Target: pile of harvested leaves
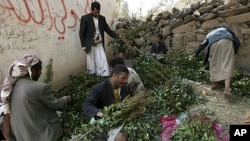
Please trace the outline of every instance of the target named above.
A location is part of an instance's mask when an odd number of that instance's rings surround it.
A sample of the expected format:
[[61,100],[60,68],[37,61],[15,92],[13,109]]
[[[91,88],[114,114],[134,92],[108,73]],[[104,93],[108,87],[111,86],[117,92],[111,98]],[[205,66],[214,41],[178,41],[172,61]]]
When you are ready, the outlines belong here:
[[167,62],[170,67],[171,65],[171,71],[172,69],[173,76],[183,78],[197,82],[209,83],[209,68],[208,64],[204,64],[203,60],[204,60],[202,55],[195,57],[193,57],[193,53],[191,52],[186,52],[183,50],[175,50],[177,51],[173,51],[173,53],[169,54]]
[[196,115],[189,115],[187,119],[173,132],[171,139],[171,141],[183,141],[189,139],[187,140],[194,141],[216,141],[216,134],[213,128],[213,124],[216,122],[209,119],[208,119],[204,113],[199,113]]
[[168,86],[171,82],[172,78],[171,71],[170,67],[166,66],[167,65],[162,64],[151,56],[141,55],[143,56],[138,57],[135,59],[134,59],[132,63],[133,67],[135,70],[139,75],[146,89],[151,89],[158,86],[168,84]]
[[71,97],[71,101],[64,110],[63,113],[64,113],[63,118],[63,126],[64,136],[63,140],[65,140],[70,137],[70,136],[75,135],[82,133],[84,133],[83,130],[85,131],[91,129],[91,128],[86,126],[85,124],[89,122],[87,118],[83,115],[82,109],[82,105],[84,101],[90,93],[92,86],[105,79],[104,78],[104,77],[88,74],[87,72],[83,72],[73,76],[70,76],[69,85],[68,85],[58,92],[58,97],[68,95],[72,96]]
[[250,82],[250,76],[248,76],[244,74],[239,70],[234,70],[234,73],[231,84],[232,92],[235,94],[243,96],[250,96],[250,86],[249,88]]
[[[86,141],[91,140],[95,136],[106,132],[110,129],[116,128],[119,125],[125,123],[123,131],[127,133],[129,140],[158,140],[161,129],[160,118],[167,114],[174,113],[179,113],[186,110],[190,105],[196,103],[200,97],[194,93],[192,87],[187,84],[183,84],[182,80],[177,83],[172,86],[173,87],[168,87],[167,85],[156,88],[145,93],[141,93],[137,94],[133,97],[128,97],[120,103],[114,104],[107,107],[103,109],[105,114],[103,123],[95,126],[89,124],[89,119],[86,119],[82,114],[82,110],[81,106],[83,101],[90,92],[90,89],[86,89],[78,85],[74,90],[71,88],[69,89],[71,93],[77,98],[72,101],[76,102],[71,104],[66,108],[64,118],[64,129],[63,127],[65,133],[63,139],[64,140],[70,139],[70,138],[79,140],[80,139]],[[64,93],[70,92],[64,88]],[[77,83],[79,84],[86,85],[85,83]],[[88,74],[83,74],[85,75],[79,75],[82,77]],[[76,94],[80,94],[77,97]],[[77,91],[80,90],[81,92]]]
[[[104,110],[107,116],[104,119],[104,125],[94,125],[89,124],[89,120],[82,114],[82,104],[91,91],[92,86],[105,79],[99,76],[91,75],[86,72],[75,75],[70,77],[69,85],[64,88],[65,89],[60,90],[58,96],[71,95],[72,97],[72,102],[68,105],[64,111],[63,120],[63,128],[64,132],[62,141],[64,141],[75,138],[81,140],[87,141],[92,139],[95,136],[107,132],[107,128],[115,128],[122,123],[125,123],[122,130],[128,134],[129,140],[134,141],[132,140],[143,141],[148,140],[155,141],[159,140],[159,135],[162,129],[160,121],[161,118],[166,115],[177,115],[185,111],[193,104],[204,102],[204,98],[194,93],[192,86],[191,86],[182,79],[187,79],[202,82],[209,82],[209,75],[206,66],[204,66],[201,58],[192,58],[189,53],[174,52],[174,54],[168,56],[166,64],[162,64],[149,56],[141,56],[133,60],[133,68],[137,71],[147,90],[145,93],[146,98],[141,96],[143,98],[135,97],[133,101],[128,102],[131,97],[121,103],[112,105]],[[242,75],[239,71],[235,71],[231,89],[243,95],[249,94],[249,88],[250,80],[248,76]],[[197,134],[202,134],[212,140],[209,132],[205,132],[205,130],[196,130],[204,127],[205,124],[195,123],[199,121],[188,121],[189,125],[186,124],[187,127],[180,128],[173,137],[173,139],[187,138],[191,138],[191,135],[184,134],[190,129],[195,130]],[[136,106],[136,112],[128,107],[126,111],[120,110],[119,106],[125,106],[130,104],[130,108]],[[139,101],[143,100],[144,105]],[[198,127],[194,127],[195,124]],[[141,104],[141,106],[136,105]]]

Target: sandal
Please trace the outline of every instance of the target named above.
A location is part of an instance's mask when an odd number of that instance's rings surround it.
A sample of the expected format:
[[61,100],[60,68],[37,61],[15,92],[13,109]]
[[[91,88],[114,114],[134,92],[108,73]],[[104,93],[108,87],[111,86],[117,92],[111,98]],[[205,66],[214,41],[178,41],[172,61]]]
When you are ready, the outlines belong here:
[[229,93],[223,92],[223,97],[226,99],[231,99],[232,97],[232,93],[230,91]]

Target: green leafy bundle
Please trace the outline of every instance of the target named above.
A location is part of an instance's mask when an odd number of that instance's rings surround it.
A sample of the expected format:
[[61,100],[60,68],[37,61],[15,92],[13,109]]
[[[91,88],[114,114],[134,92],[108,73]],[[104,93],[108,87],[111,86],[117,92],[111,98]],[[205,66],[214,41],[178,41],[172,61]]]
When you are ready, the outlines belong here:
[[48,63],[46,67],[46,72],[45,77],[43,81],[43,82],[51,86],[52,84],[51,85],[53,78],[53,60],[54,59],[50,58]]
[[161,131],[162,126],[160,122],[160,120],[164,115],[168,115],[175,114],[177,115],[182,112],[187,110],[193,104],[201,102],[204,98],[194,93],[192,86],[182,81],[177,81],[171,86],[159,86],[155,88],[149,92],[151,96],[152,101],[151,102],[146,108],[146,110],[143,115],[138,118],[131,120],[125,125],[124,130],[129,136],[128,140],[133,140],[142,141],[149,140],[154,141],[158,141],[159,139],[159,134]]
[[140,77],[143,83],[146,88],[151,89],[155,87],[157,87],[164,84],[169,84],[171,81],[171,72],[170,68],[165,65],[162,64],[152,57],[150,56],[143,55],[139,57],[135,59],[134,59],[132,63],[133,67]]
[[168,56],[168,63],[171,67],[173,75],[176,76],[190,80],[198,82],[208,83],[209,81],[209,77],[208,64],[204,65],[203,61],[203,57],[202,55],[195,57],[193,57],[191,52],[185,52],[181,50],[177,50]]
[[180,125],[173,133],[171,139],[171,141],[216,141],[216,135],[213,129],[213,125],[212,127],[214,121],[212,121],[205,116],[206,115],[202,113],[198,113],[200,114],[193,116],[189,116],[189,118]]
[[105,79],[104,77],[100,76],[93,75],[86,72],[83,72],[73,76],[70,76],[69,84],[58,92],[60,98],[60,96],[70,95],[71,97],[71,101],[64,110],[63,113],[63,126],[64,138],[68,138],[74,135],[85,133],[87,131],[93,127],[90,125],[88,125],[89,119],[83,115],[82,109],[82,105],[85,100],[91,92],[92,86],[100,82]]
[[[88,122],[84,124],[83,123],[81,127],[78,126],[80,132],[81,130],[81,134],[77,133],[80,135],[75,134],[75,135],[71,137],[77,140],[82,140],[87,141],[92,139],[96,136],[103,134],[107,134],[107,132],[120,126],[123,124],[125,124],[125,128],[129,127],[126,124],[128,124],[133,120],[135,120],[141,116],[146,111],[146,107],[150,104],[151,100],[150,94],[146,93],[138,93],[133,96],[129,96],[127,97],[122,101],[118,103],[107,106],[102,110],[104,117],[96,122],[96,124],[92,125]],[[92,131],[90,130],[95,129]]]
[[192,85],[184,81],[180,80],[178,80],[171,86],[158,86],[160,87],[154,89],[153,92],[153,96],[157,98],[156,99],[153,103],[154,107],[155,106],[160,108],[156,110],[155,113],[162,114],[175,114],[177,115],[187,110],[191,105],[204,101],[205,99],[204,97],[195,93],[193,88]]
[[102,124],[103,128],[107,128],[108,129],[117,127],[123,124],[124,123],[130,122],[132,120],[137,118],[145,112],[146,108],[146,107],[151,101],[149,94],[143,92],[139,92],[141,93],[138,93],[133,96],[128,96],[122,101],[118,103],[108,106],[103,109],[104,117],[104,123]]
[[244,74],[239,70],[234,70],[234,73],[232,79],[232,92],[235,94],[243,96],[250,96],[250,86],[249,88],[250,82],[250,76],[248,76]]

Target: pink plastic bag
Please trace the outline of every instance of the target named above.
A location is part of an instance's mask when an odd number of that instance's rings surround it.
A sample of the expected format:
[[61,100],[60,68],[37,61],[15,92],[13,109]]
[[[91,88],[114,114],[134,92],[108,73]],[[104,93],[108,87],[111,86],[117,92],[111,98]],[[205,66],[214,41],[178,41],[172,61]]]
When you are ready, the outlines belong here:
[[[176,122],[177,117],[175,116],[166,116],[162,118],[161,119],[162,130],[160,135],[161,141],[169,141],[172,136],[173,131],[177,129],[178,128],[178,124]],[[213,129],[215,132],[217,141],[229,141],[229,132],[223,129],[221,125],[219,123],[213,122],[212,123]],[[208,122],[209,119],[205,118],[204,121],[204,122]],[[197,118],[197,116],[194,116],[194,118]]]
[[222,126],[218,123],[213,122],[212,125],[214,130],[216,134],[216,137],[217,141],[229,141],[229,132],[223,129]]
[[176,123],[176,116],[166,116],[162,118],[161,119],[162,129],[160,137],[161,137],[161,141],[167,141],[171,138],[173,131],[179,126]]

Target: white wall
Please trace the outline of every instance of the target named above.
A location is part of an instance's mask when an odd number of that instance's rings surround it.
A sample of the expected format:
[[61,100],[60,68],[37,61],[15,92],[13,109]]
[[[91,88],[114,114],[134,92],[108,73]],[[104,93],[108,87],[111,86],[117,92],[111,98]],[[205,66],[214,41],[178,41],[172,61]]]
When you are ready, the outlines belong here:
[[[53,66],[54,75],[52,84],[55,89],[59,89],[67,84],[69,76],[86,70],[86,53],[81,49],[79,37],[79,25],[81,16],[90,12],[90,4],[95,0],[27,0],[11,0],[7,1],[0,1],[0,89],[2,85],[9,67],[15,60],[25,54],[34,53],[38,55],[43,62],[43,73],[39,81],[43,81],[46,70],[46,66],[50,58],[54,59]],[[101,4],[101,14],[105,16],[108,23],[111,25],[112,21],[117,15],[116,0],[98,0]],[[109,59],[112,51],[110,47],[106,47]],[[108,38],[106,34],[106,44],[110,38]]]

